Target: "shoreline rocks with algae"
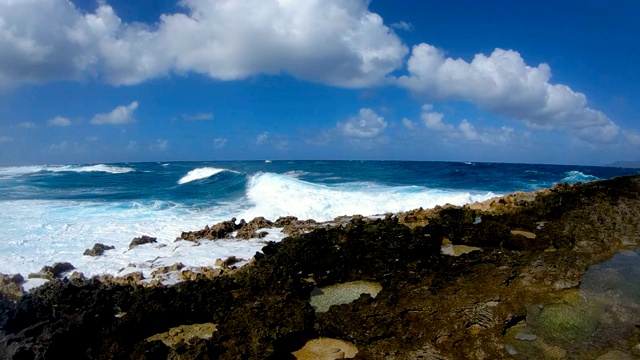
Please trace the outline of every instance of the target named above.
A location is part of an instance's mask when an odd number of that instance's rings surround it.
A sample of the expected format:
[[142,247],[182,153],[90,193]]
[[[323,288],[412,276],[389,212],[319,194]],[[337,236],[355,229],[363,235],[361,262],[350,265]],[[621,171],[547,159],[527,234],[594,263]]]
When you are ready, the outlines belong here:
[[[0,296],[0,359],[36,358],[167,359],[289,359],[313,339],[331,339],[355,346],[354,359],[483,359],[606,358],[612,354],[634,358],[640,343],[639,314],[632,300],[605,299],[609,305],[589,307],[591,318],[575,319],[566,305],[581,304],[579,287],[587,270],[623,250],[636,250],[640,244],[640,175],[589,183],[559,186],[532,194],[517,194],[463,207],[445,206],[375,219],[355,217],[335,225],[323,224],[297,233],[279,243],[268,243],[250,265],[209,277],[201,276],[169,286],[146,286],[78,277],[54,280],[15,301]],[[314,289],[355,281],[378,282],[382,289],[375,297],[365,293],[349,303],[333,305],[327,311],[316,313],[309,300]],[[168,343],[153,339],[194,324],[216,324],[215,331]],[[482,248],[456,257],[441,253],[443,244]],[[608,341],[592,341],[606,338],[607,325],[621,330]],[[347,357],[342,349],[330,348],[329,353]],[[575,341],[568,345],[565,334]]]

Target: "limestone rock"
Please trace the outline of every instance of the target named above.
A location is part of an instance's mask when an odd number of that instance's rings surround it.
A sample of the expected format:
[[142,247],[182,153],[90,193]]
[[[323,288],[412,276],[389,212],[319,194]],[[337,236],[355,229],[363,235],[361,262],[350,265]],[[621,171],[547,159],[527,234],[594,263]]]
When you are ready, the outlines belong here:
[[347,359],[355,357],[358,352],[356,346],[351,343],[336,339],[326,338],[319,338],[308,341],[302,349],[292,353],[297,360],[324,360]]

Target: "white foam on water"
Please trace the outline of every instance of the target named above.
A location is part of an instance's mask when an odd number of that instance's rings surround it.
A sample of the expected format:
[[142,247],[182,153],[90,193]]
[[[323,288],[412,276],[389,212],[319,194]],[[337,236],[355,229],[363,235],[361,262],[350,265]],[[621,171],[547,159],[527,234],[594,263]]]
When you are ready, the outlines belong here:
[[572,183],[583,182],[594,181],[600,179],[597,177],[592,175],[588,175],[583,173],[579,171],[570,171],[565,173],[566,177],[561,180],[560,182]]
[[97,164],[93,165],[55,165],[33,166],[4,167],[0,167],[0,177],[12,177],[45,171],[50,172],[74,172],[78,173],[89,172],[102,172],[114,174],[121,174],[135,171],[133,168],[102,164]]
[[226,171],[237,173],[237,172],[231,170],[215,168],[211,167],[204,167],[202,168],[197,168],[190,171],[177,182],[179,184],[183,184],[202,179],[208,178],[216,174]]
[[71,165],[67,166],[53,167],[46,167],[43,169],[44,171],[59,172],[76,172],[80,173],[87,172],[104,172],[114,174],[121,174],[136,171],[132,168],[128,167],[122,167],[110,165],[100,164],[95,164],[97,165],[77,166]]
[[[225,258],[232,255],[248,260],[264,246],[264,241],[277,241],[285,237],[277,230],[268,230],[272,233],[265,239],[204,241],[199,244],[186,241],[174,241],[184,231],[193,231],[229,218],[239,211],[232,205],[195,211],[176,204],[160,201],[145,203],[108,203],[69,201],[18,200],[0,202],[0,223],[3,227],[0,237],[0,273],[21,273],[26,278],[29,273],[38,271],[45,265],[50,265],[56,262],[69,262],[87,276],[103,274],[121,275],[120,271],[125,268],[129,271],[143,271],[147,277],[154,268],[171,265],[180,262],[188,266],[213,266],[217,258]],[[90,249],[96,242],[115,247],[99,257],[82,256],[85,249]],[[128,250],[132,238],[147,235],[157,238],[157,243],[141,245]],[[135,268],[126,268],[130,264],[136,264]]]
[[328,221],[338,216],[359,214],[365,216],[380,214],[389,212],[394,213],[411,210],[420,207],[429,208],[448,203],[456,205],[462,205],[477,201],[482,201],[498,195],[491,192],[487,192],[475,194],[466,191],[438,190],[414,186],[391,187],[368,183],[354,183],[334,185],[321,185],[307,182],[285,175],[269,173],[259,173],[250,178],[247,187],[247,196],[253,207],[244,212],[241,216],[248,220],[260,215],[272,220],[282,216],[295,216],[301,219],[312,219],[320,221]]

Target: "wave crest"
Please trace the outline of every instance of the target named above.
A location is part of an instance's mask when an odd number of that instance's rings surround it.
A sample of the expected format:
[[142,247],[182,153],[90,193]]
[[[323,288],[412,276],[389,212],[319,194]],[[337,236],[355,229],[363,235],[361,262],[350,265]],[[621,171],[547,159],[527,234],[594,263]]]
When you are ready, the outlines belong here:
[[314,219],[318,221],[326,221],[331,220],[338,216],[359,214],[366,216],[387,213],[396,213],[421,207],[429,208],[448,203],[456,205],[462,205],[473,202],[486,200],[497,195],[491,192],[479,193],[474,194],[466,191],[444,190],[438,190],[415,186],[408,186],[390,187],[368,182],[350,183],[334,185],[321,185],[303,181],[290,176],[271,173],[258,173],[250,178],[247,187],[247,197],[253,206],[241,216],[250,219],[257,216],[263,216],[270,219],[275,219],[280,216],[295,216],[302,219]]
[[599,180],[599,178],[595,176],[585,174],[579,171],[570,171],[564,174],[567,176],[560,181],[560,182],[573,183],[581,182],[585,182]]
[[216,174],[227,171],[229,172],[238,173],[231,170],[226,169],[222,169],[210,167],[204,167],[202,168],[197,168],[190,171],[177,182],[179,184],[183,184],[202,179],[208,178]]

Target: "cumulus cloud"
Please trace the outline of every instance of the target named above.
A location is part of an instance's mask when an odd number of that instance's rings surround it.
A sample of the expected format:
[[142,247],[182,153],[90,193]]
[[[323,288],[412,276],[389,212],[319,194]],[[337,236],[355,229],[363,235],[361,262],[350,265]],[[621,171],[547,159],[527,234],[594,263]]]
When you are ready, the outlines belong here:
[[95,115],[91,120],[91,124],[101,125],[104,124],[118,125],[130,123],[135,122],[134,112],[138,107],[138,101],[133,101],[132,103],[126,106],[125,105],[119,106],[114,109],[108,113],[103,113]]
[[416,128],[416,124],[414,122],[407,118],[403,118],[402,121],[403,126],[408,129],[411,130],[415,129]]
[[[434,111],[434,106],[430,104],[426,104],[421,107],[421,113],[420,117],[426,129],[432,132],[437,133],[441,140],[445,140],[464,141],[481,143],[487,145],[498,145],[512,142],[515,132],[513,128],[504,126],[499,128],[489,128],[478,129],[470,122],[465,118],[456,126],[444,122],[444,114]],[[404,118],[403,123],[407,129],[412,131],[416,130],[416,123]]]
[[9,87],[24,83],[36,83],[61,79],[77,79],[88,75],[103,77],[107,82],[118,85],[133,84],[175,72],[193,72],[224,80],[242,79],[257,74],[274,74],[285,72],[298,78],[343,87],[364,87],[379,83],[391,72],[400,67],[408,50],[402,42],[383,22],[382,17],[368,10],[368,0],[310,0],[306,1],[268,0],[227,1],[219,0],[183,0],[178,3],[185,9],[182,13],[164,14],[154,26],[136,23],[124,23],[107,3],[103,1],[94,13],[82,13],[68,0],[0,0],[0,44],[0,86]]
[[56,116],[56,117],[47,121],[48,125],[53,126],[65,127],[71,125],[71,121],[67,118],[62,117],[60,116]]
[[442,51],[429,44],[422,43],[414,47],[408,62],[408,75],[398,78],[398,84],[418,94],[429,98],[468,101],[475,104],[479,107],[514,119],[532,128],[547,130],[567,130],[585,141],[610,142],[618,135],[619,127],[604,114],[587,106],[587,100],[584,94],[575,92],[566,85],[549,83],[551,76],[550,67],[544,63],[535,67],[527,66],[517,51],[497,49],[489,56],[478,53],[470,63],[460,59],[447,58]]
[[213,113],[198,113],[193,115],[183,114],[182,117],[183,120],[192,121],[199,121],[212,120],[214,117]]
[[443,123],[442,120],[444,118],[444,114],[438,112],[432,111],[434,106],[430,104],[426,104],[422,106],[421,118],[423,122],[426,127],[432,130],[439,131],[448,131],[452,130],[452,126]]
[[340,129],[345,136],[359,138],[374,138],[381,134],[386,127],[387,123],[384,118],[375,113],[372,109],[366,108],[362,108],[359,112],[358,116],[351,117],[345,123],[338,123],[338,129]]

